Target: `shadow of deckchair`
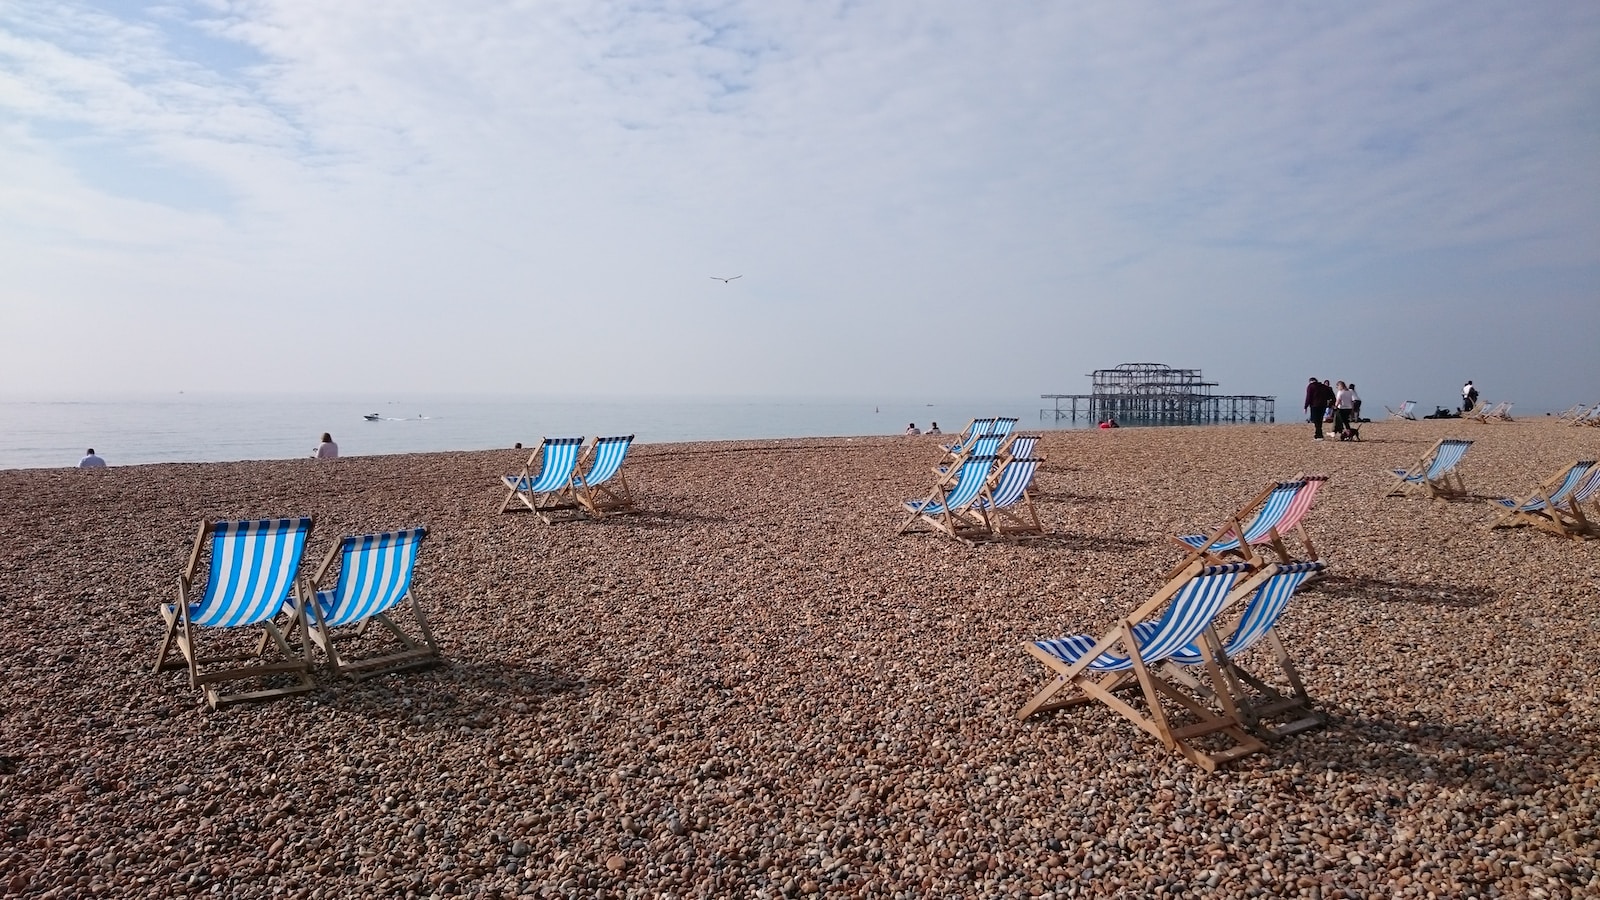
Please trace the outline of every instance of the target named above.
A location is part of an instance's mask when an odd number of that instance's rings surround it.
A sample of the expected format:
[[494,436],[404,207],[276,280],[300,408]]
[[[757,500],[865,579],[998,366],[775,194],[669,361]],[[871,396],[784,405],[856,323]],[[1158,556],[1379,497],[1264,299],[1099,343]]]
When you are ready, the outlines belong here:
[[1030,548],[1055,549],[1098,552],[1124,552],[1141,548],[1154,543],[1147,539],[1132,539],[1100,535],[1090,535],[1056,532],[1030,537],[1027,544]]
[[1313,587],[1307,589],[1328,598],[1363,602],[1408,603],[1421,605],[1460,608],[1476,607],[1498,599],[1494,593],[1482,588],[1448,584],[1396,581],[1381,579],[1331,575],[1323,578]]
[[1545,784],[1562,779],[1562,772],[1552,766],[1556,761],[1591,758],[1600,753],[1600,739],[1582,732],[1542,729],[1525,733],[1506,730],[1499,725],[1472,719],[1445,723],[1414,720],[1407,722],[1360,716],[1335,716],[1317,741],[1282,747],[1282,753],[1305,753],[1308,758],[1360,759],[1362,771],[1404,782],[1432,783],[1454,787],[1470,787],[1492,794],[1503,794],[1508,786],[1518,782]]
[[530,712],[549,700],[564,695],[584,692],[592,688],[596,682],[581,680],[536,662],[524,664],[499,660],[463,661],[455,659],[401,681],[390,680],[352,681],[339,684],[337,704],[366,714],[398,720],[414,721],[420,715],[425,721],[416,723],[448,728],[457,724],[481,725],[482,721],[520,712],[518,704]]

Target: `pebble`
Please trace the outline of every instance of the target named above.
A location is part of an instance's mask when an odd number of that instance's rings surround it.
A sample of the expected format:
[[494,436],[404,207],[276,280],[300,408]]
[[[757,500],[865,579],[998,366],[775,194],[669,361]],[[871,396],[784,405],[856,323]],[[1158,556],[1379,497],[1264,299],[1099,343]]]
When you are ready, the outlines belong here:
[[[1385,468],[1407,465],[1443,435],[1475,438],[1461,472],[1479,494],[1518,494],[1570,460],[1600,453],[1600,431],[1521,421],[1500,427],[1441,422],[1366,425],[1363,444],[1312,443],[1302,425],[1047,432],[1034,496],[1046,538],[966,547],[933,535],[894,536],[899,501],[927,493],[936,440],[902,437],[637,445],[625,471],[645,513],[546,525],[529,515],[498,514],[498,476],[519,469],[527,454],[510,450],[307,461],[120,467],[91,475],[70,470],[0,471],[0,596],[9,617],[0,645],[13,684],[0,737],[0,868],[9,894],[136,896],[187,891],[286,896],[451,893],[492,896],[1085,896],[1089,889],[1132,896],[1585,896],[1600,893],[1600,758],[1591,626],[1600,616],[1600,544],[1483,527],[1488,505],[1382,498]],[[1206,775],[1103,707],[1068,708],[1020,724],[1013,716],[1045,674],[1018,646],[1024,639],[1103,628],[1154,591],[1176,557],[1168,536],[1211,527],[1265,482],[1303,471],[1332,475],[1306,526],[1331,571],[1296,597],[1279,631],[1331,723]],[[168,598],[199,520],[316,513],[307,559],[319,560],[341,534],[428,524],[415,583],[448,664],[359,682],[317,674],[317,693],[208,711],[182,673],[147,674],[160,633],[154,603]],[[349,648],[378,647],[375,628]]]

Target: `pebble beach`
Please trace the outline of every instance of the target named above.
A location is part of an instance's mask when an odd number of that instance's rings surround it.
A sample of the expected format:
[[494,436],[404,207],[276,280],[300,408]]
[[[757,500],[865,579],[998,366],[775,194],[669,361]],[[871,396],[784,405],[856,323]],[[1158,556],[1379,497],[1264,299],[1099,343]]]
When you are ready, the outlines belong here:
[[[1044,432],[1033,496],[1046,536],[970,547],[933,534],[896,536],[903,499],[926,496],[943,437],[867,437],[634,446],[625,470],[642,514],[544,523],[533,515],[496,512],[527,450],[0,472],[0,647],[9,686],[0,702],[0,895],[7,897],[1162,897],[1600,897],[1600,545],[1525,529],[1487,531],[1488,504],[1384,497],[1388,469],[1411,464],[1442,436],[1476,440],[1459,469],[1475,494],[1518,497],[1571,460],[1600,457],[1600,432],[1539,418],[1492,425],[1458,421],[1370,422],[1360,443],[1312,442],[1309,424]],[[1101,705],[1014,718],[1047,675],[1022,641],[1105,629],[1157,590],[1180,554],[1168,536],[1210,529],[1268,483],[1302,472],[1331,476],[1305,524],[1329,572],[1295,596],[1279,632],[1329,723],[1207,774]],[[151,675],[162,620],[201,521],[315,514],[304,572],[343,535],[426,524],[415,585],[447,660],[442,666],[355,682],[318,671],[312,693],[211,711],[181,671]]]

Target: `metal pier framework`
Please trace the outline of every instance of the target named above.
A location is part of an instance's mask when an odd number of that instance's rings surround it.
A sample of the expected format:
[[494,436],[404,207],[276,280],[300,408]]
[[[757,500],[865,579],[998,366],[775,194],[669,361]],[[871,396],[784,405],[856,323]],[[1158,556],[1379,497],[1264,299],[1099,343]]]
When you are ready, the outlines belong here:
[[1255,395],[1215,395],[1210,392],[1217,384],[1204,381],[1200,369],[1176,369],[1161,363],[1128,363],[1092,372],[1092,392],[1088,394],[1043,394],[1042,399],[1053,400],[1053,408],[1041,409],[1041,419],[1053,413],[1055,420],[1102,422],[1109,418],[1121,425],[1168,425],[1270,423],[1275,421],[1275,397]]

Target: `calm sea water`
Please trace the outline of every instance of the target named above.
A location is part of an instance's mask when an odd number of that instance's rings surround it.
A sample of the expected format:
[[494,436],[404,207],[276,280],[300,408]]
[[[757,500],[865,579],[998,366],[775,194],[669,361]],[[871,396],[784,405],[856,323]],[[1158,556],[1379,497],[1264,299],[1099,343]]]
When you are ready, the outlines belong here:
[[[345,456],[529,446],[544,436],[635,434],[640,443],[898,434],[912,421],[924,430],[935,420],[947,432],[958,430],[976,416],[1015,416],[1027,430],[1072,425],[1039,415],[1046,402],[1036,398],[855,400],[776,398],[574,398],[463,396],[299,396],[178,394],[88,399],[0,398],[0,468],[72,467],[90,446],[112,465],[308,457],[323,432],[330,432]],[[380,421],[365,421],[368,413],[380,414]]]

